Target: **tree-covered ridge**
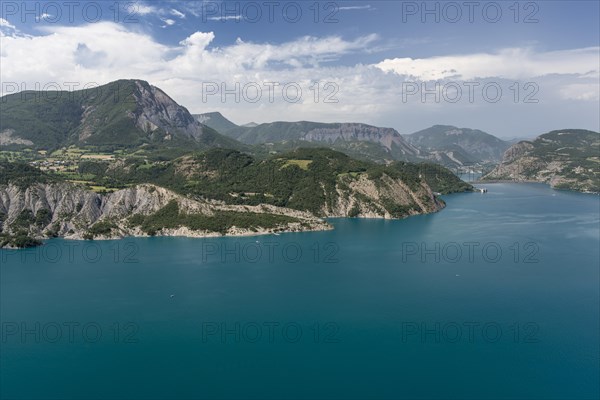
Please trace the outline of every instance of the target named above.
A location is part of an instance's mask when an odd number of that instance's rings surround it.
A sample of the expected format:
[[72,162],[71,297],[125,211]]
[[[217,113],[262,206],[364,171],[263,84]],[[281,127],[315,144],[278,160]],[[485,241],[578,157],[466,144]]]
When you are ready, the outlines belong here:
[[60,181],[59,177],[44,172],[36,168],[24,163],[0,162],[0,185],[8,185],[9,183],[20,187],[27,187],[35,183],[46,183]]
[[[404,136],[410,143],[423,151],[432,153],[432,159],[437,159],[446,165],[457,164],[492,163],[496,163],[502,159],[502,155],[510,145],[509,143],[480,130],[454,127],[445,125],[436,125],[432,127]],[[453,157],[447,157],[448,154]]]
[[[353,159],[342,153],[327,149],[301,148],[285,154],[259,159],[235,150],[217,148],[168,160],[130,157],[111,162],[91,159],[78,164],[79,174],[94,183],[92,187],[111,187],[119,191],[112,196],[102,191],[95,193],[85,188],[77,179],[70,184],[63,172],[44,172],[26,164],[0,162],[0,189],[5,197],[18,195],[8,185],[20,187],[21,196],[44,198],[50,194],[52,199],[41,200],[41,204],[48,201],[66,201],[68,213],[56,215],[48,208],[34,209],[24,208],[18,216],[12,211],[8,221],[8,203],[0,206],[3,244],[16,247],[38,244],[37,239],[64,235],[74,227],[75,233],[84,231],[83,238],[108,237],[129,234],[134,227],[147,234],[167,234],[182,227],[197,231],[224,233],[240,230],[261,231],[322,229],[322,224],[314,221],[314,216],[364,216],[396,218],[438,211],[444,204],[435,198],[431,190],[443,193],[470,190],[471,186],[461,181],[449,171],[437,165],[397,162],[386,166]],[[106,202],[118,204],[131,228],[121,226],[119,222],[111,219],[96,221]],[[133,211],[120,202],[130,197],[126,204],[152,204],[167,198],[179,199],[149,213]],[[216,212],[180,210],[179,205],[188,200],[200,204],[222,204]],[[26,204],[13,198],[13,204]],[[273,210],[267,207],[286,207]]]
[[380,183],[384,176],[401,181],[412,190],[420,190],[420,185],[431,183],[434,191],[445,193],[468,190],[472,188],[443,167],[427,164],[396,163],[386,166],[353,159],[342,153],[327,149],[301,148],[291,152],[266,159],[258,159],[239,151],[224,149],[214,149],[201,153],[187,155],[172,161],[148,163],[137,160],[130,160],[117,167],[92,163],[84,165],[85,172],[96,174],[99,178],[132,184],[137,183],[152,183],[172,189],[180,193],[225,201],[230,204],[244,204],[248,205],[267,204],[308,211],[322,216],[324,208],[335,204],[340,192],[349,191],[348,185],[364,178]]
[[0,100],[0,132],[7,144],[26,145],[38,149],[52,149],[73,144],[115,147],[136,147],[146,143],[160,144],[166,147],[206,148],[212,146],[223,146],[238,148],[237,142],[221,135],[212,129],[199,123],[185,108],[179,105],[163,92],[144,81],[136,80],[120,80],[98,87],[72,91],[27,91],[4,96]]

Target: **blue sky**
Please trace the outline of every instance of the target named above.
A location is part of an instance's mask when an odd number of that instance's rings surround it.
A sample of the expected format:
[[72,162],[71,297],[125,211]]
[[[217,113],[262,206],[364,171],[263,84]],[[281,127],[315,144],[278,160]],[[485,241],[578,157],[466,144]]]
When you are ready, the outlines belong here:
[[[572,127],[599,130],[600,10],[598,1],[478,2],[336,1],[259,2],[213,1],[146,1],[118,3],[118,14],[114,2],[3,2],[0,11],[0,76],[3,94],[14,92],[16,82],[20,88],[68,87],[101,84],[120,78],[140,78],[158,86],[193,112],[220,111],[238,123],[286,120],[355,121],[393,127],[405,134],[435,124],[448,124],[481,129],[501,137],[534,136],[553,129]],[[291,99],[280,88],[300,89],[303,93]],[[223,96],[223,89],[229,89],[231,94]]]

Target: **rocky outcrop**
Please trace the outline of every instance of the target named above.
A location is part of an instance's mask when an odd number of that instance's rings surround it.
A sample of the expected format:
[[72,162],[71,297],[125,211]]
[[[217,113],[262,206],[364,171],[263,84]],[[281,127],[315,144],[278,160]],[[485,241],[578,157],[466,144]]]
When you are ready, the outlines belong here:
[[546,183],[555,188],[597,193],[600,192],[600,157],[598,151],[600,147],[600,133],[591,131],[570,129],[570,130],[554,131],[540,136],[533,141],[522,141],[512,146],[505,152],[502,162],[493,170],[482,179],[488,180],[502,180],[539,182]]
[[384,147],[390,152],[394,151],[406,156],[415,157],[420,154],[419,150],[410,144],[395,130],[391,128],[382,128],[363,124],[351,123],[342,123],[337,126],[316,128],[307,132],[301,139],[310,142],[321,142],[333,144],[339,141],[344,142],[351,142],[355,141],[376,143]]
[[195,119],[188,111],[187,109],[179,105],[164,92],[158,88],[141,81],[135,81],[136,89],[133,93],[135,99],[138,106],[134,116],[136,122],[136,126],[147,133],[160,129],[168,133],[178,132],[195,139],[199,139],[202,135],[203,131],[202,124]]
[[[147,217],[156,215],[175,203],[180,214],[193,217],[201,216],[208,217],[228,213],[250,215],[264,214],[266,220],[284,216],[284,222],[261,226],[262,217],[258,217],[256,225],[242,227],[231,225],[224,229],[192,229],[184,223],[170,224],[151,232],[152,235],[200,237],[228,235],[249,235],[331,229],[330,225],[310,212],[264,204],[256,205],[234,205],[215,200],[183,196],[165,188],[149,184],[142,184],[105,195],[101,195],[88,190],[82,186],[64,182],[60,183],[39,183],[24,187],[13,185],[0,186],[0,242],[4,247],[12,244],[7,238],[22,236],[38,239],[57,236],[73,239],[95,238],[106,239],[128,236],[147,236],[149,232],[143,230],[140,224],[130,223],[135,216]],[[435,212],[444,207],[444,203],[436,198],[427,184],[423,182],[417,183],[410,187],[400,179],[383,174],[374,180],[366,172],[354,175],[350,174],[338,176],[334,197],[330,195],[318,214],[325,217],[403,218],[407,216]]]
[[[139,227],[128,223],[129,218],[136,215],[150,215],[159,211],[172,202],[176,202],[180,211],[185,214],[210,216],[217,212],[251,213],[292,217],[294,221],[263,229],[259,224],[251,229],[240,228],[233,226],[224,234],[233,235],[265,234],[275,232],[317,230],[332,229],[327,223],[309,213],[269,205],[249,206],[229,205],[216,201],[188,198],[164,188],[147,184],[121,190],[104,196],[90,191],[80,186],[67,183],[44,184],[38,183],[25,188],[12,185],[0,186],[0,234],[6,236],[24,234],[34,238],[41,239],[51,236],[59,236],[74,239],[86,238],[93,227],[103,221],[115,228],[108,233],[103,232],[95,237],[104,239],[128,236],[147,236]],[[224,233],[204,230],[194,230],[184,226],[160,230],[155,234],[165,236],[191,236],[196,237],[219,236]]]
[[436,198],[430,187],[422,182],[412,189],[400,179],[394,179],[384,174],[377,180],[369,179],[367,174],[361,174],[357,177],[345,176],[340,179],[336,188],[338,196],[332,204],[326,204],[321,212],[329,217],[348,217],[379,218],[392,219],[415,215],[432,213],[440,210],[446,205]]
[[0,132],[0,146],[7,146],[13,144],[30,146],[34,143],[29,140],[23,139],[18,137],[14,135],[14,130],[10,129],[7,129]]
[[488,179],[496,179],[522,181],[536,180],[534,177],[528,176],[530,174],[524,174],[525,170],[540,169],[543,165],[538,158],[529,155],[534,148],[533,143],[526,141],[522,141],[512,146],[507,150],[501,163],[491,172],[485,177]]

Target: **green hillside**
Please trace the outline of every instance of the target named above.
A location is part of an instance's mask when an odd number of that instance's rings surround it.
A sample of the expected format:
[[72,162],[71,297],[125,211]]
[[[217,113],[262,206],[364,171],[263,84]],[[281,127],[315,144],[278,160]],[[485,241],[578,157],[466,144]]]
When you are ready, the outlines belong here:
[[146,82],[137,80],[119,80],[99,87],[71,92],[61,91],[35,92],[29,91],[8,95],[0,98],[0,133],[3,137],[6,147],[29,147],[37,149],[53,149],[74,144],[82,146],[89,145],[111,147],[135,147],[146,143],[159,144],[169,147],[181,147],[204,148],[215,146],[239,148],[236,142],[197,122],[185,108],[180,106],[161,90],[152,86]]

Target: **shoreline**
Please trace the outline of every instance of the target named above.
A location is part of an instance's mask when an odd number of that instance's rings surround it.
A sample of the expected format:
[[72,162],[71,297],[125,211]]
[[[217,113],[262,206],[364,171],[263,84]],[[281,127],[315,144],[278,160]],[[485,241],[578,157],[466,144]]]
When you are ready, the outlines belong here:
[[161,238],[166,237],[195,239],[216,238],[250,237],[267,236],[277,236],[289,233],[316,232],[325,232],[335,230],[332,225],[327,223],[314,229],[269,231],[247,232],[231,233],[223,234],[216,232],[207,232],[199,231],[186,234],[178,234],[177,231],[186,230],[190,230],[187,228],[178,228],[164,234],[150,235],[141,233],[139,234],[131,234],[119,236],[99,236],[92,239],[86,239],[79,235],[61,236],[50,238],[34,238],[42,242],[40,245],[27,247],[16,247],[8,246],[0,247],[0,250],[25,250],[35,248],[43,247],[47,241],[54,239],[59,239],[71,241],[91,242],[102,241],[115,241],[134,238]]
[[563,192],[569,192],[585,194],[589,194],[600,195],[600,191],[596,192],[595,191],[579,190],[567,188],[558,188],[553,186],[549,183],[540,181],[532,180],[487,180],[483,181],[479,180],[480,181],[469,182],[467,183],[474,184],[492,184],[501,183],[524,184],[542,184],[548,186],[550,189]]
[[277,236],[290,233],[325,232],[334,230],[336,228],[326,221],[333,219],[349,219],[372,220],[399,221],[413,217],[424,215],[434,214],[441,211],[446,208],[445,203],[441,208],[433,212],[408,215],[402,218],[387,218],[384,216],[375,217],[371,216],[361,216],[353,217],[341,216],[321,217],[317,218],[324,224],[315,225],[309,228],[295,229],[253,231],[242,229],[238,230],[234,228],[232,233],[222,234],[218,232],[206,231],[194,231],[186,227],[173,228],[169,229],[165,232],[154,235],[149,235],[137,230],[124,235],[106,236],[98,236],[91,239],[86,239],[80,234],[65,236],[59,236],[52,238],[33,238],[41,242],[40,245],[27,247],[16,247],[8,246],[0,247],[0,250],[25,250],[35,248],[43,247],[47,241],[54,239],[59,239],[73,241],[91,242],[98,241],[116,241],[131,238],[158,238],[167,237],[196,239],[215,238],[249,237],[268,236]]

